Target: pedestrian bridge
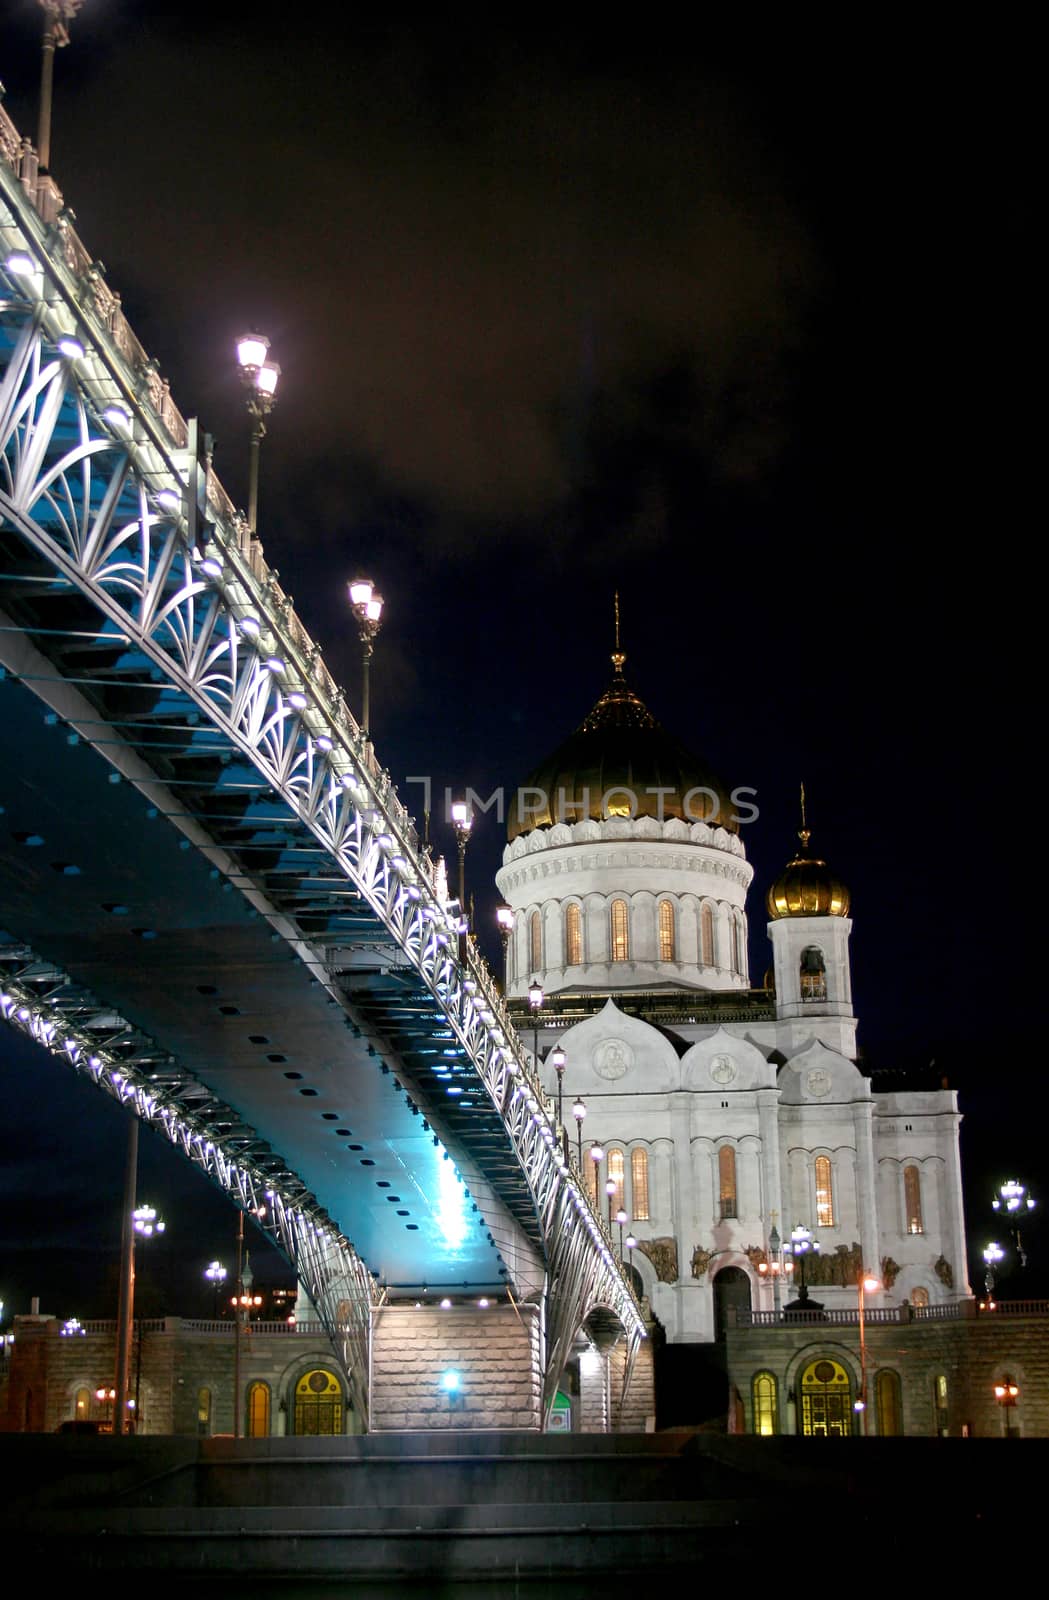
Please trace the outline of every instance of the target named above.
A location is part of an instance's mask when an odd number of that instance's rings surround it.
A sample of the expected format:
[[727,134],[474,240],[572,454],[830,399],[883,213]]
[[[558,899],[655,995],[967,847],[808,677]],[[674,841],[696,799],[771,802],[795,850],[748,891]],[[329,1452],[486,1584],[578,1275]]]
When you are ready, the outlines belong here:
[[0,702],[6,746],[0,786],[0,1011],[17,1027],[160,1130],[247,1211],[266,1204],[265,1226],[292,1262],[348,1367],[362,1414],[367,1415],[368,1356],[376,1308],[423,1289],[461,1295],[497,1290],[538,1307],[547,1405],[581,1325],[600,1341],[624,1334],[631,1357],[644,1333],[639,1309],[489,969],[459,929],[458,912],[390,781],[250,532],[128,322],[33,149],[0,110]]

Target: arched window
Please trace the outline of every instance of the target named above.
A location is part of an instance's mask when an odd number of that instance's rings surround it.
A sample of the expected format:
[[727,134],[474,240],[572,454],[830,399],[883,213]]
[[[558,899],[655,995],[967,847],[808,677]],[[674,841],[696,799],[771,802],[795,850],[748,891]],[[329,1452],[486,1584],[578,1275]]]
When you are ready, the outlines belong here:
[[210,1435],[212,1400],[210,1388],[200,1388],[197,1394],[197,1430],[200,1435]]
[[318,1368],[304,1375],[295,1386],[294,1431],[296,1435],[321,1436],[341,1435],[343,1431],[343,1399],[341,1386],[336,1376],[327,1369]]
[[825,1156],[818,1156],[815,1161],[816,1216],[817,1227],[830,1228],[836,1226],[833,1187],[832,1169],[830,1159]]
[[933,1389],[937,1434],[942,1437],[948,1437],[949,1430],[948,1382],[945,1374],[938,1374],[934,1380]]
[[825,1358],[815,1360],[805,1369],[800,1382],[802,1408],[800,1432],[807,1437],[849,1437],[851,1430],[851,1399],[849,1378],[843,1367],[837,1362]]
[[530,963],[533,972],[537,972],[542,966],[542,944],[540,915],[538,911],[532,911],[529,921]]
[[900,1380],[895,1372],[886,1369],[878,1372],[875,1385],[876,1417],[877,1432],[879,1436],[901,1436],[903,1432],[902,1421],[902,1400]]
[[635,1148],[631,1155],[631,1181],[632,1215],[634,1220],[646,1221],[650,1219],[648,1179],[648,1160],[647,1151],[641,1148]]
[[723,1145],[718,1153],[720,1215],[721,1220],[737,1217],[736,1167],[735,1152],[731,1146]]
[[664,899],[659,903],[659,960],[665,962],[671,962],[675,960],[675,943],[674,910],[672,901]]
[[616,1186],[615,1191],[611,1196],[611,1208],[613,1215],[620,1209],[625,1209],[625,1160],[623,1150],[616,1148],[610,1148],[607,1153],[607,1181],[614,1182]]
[[704,967],[713,967],[715,958],[713,909],[709,903],[704,903],[701,909],[701,962]]
[[74,1400],[74,1417],[79,1420],[89,1419],[91,1407],[91,1390],[85,1387],[76,1389]]
[[752,1380],[752,1403],[753,1431],[755,1435],[770,1436],[779,1433],[777,1380],[771,1372],[765,1371],[755,1374]]
[[738,923],[734,915],[730,915],[731,936],[732,970],[736,974],[740,974],[742,970],[741,961],[740,933]]
[[825,963],[822,952],[816,947],[808,947],[802,951],[800,962],[800,992],[802,1000],[826,1000],[827,996]]
[[909,1165],[904,1170],[904,1189],[906,1220],[906,1230],[908,1234],[918,1235],[924,1232],[921,1197],[921,1182],[919,1169],[914,1165]]
[[920,1286],[912,1289],[910,1295],[910,1304],[916,1308],[927,1308],[929,1305],[929,1292],[927,1288]]
[[628,909],[626,901],[618,899],[612,902],[610,914],[611,934],[611,958],[613,962],[627,961],[629,958]]
[[565,908],[565,964],[570,966],[582,964],[582,935],[580,906],[573,902]]
[[270,1387],[262,1381],[255,1381],[249,1385],[247,1401],[248,1437],[268,1437],[270,1432]]

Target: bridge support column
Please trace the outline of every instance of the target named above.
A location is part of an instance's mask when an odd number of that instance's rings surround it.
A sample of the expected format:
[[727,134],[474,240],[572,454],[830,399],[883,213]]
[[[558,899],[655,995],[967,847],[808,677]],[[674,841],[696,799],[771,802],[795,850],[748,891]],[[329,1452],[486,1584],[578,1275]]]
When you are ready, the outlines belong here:
[[611,1431],[611,1379],[609,1355],[592,1346],[579,1354],[579,1391],[580,1431],[586,1433],[606,1433]]
[[431,1300],[421,1305],[387,1305],[373,1311],[372,1337],[370,1431],[454,1430],[459,1431],[507,1430],[538,1431],[542,1428],[543,1379],[538,1308],[528,1305],[455,1305],[444,1309]]

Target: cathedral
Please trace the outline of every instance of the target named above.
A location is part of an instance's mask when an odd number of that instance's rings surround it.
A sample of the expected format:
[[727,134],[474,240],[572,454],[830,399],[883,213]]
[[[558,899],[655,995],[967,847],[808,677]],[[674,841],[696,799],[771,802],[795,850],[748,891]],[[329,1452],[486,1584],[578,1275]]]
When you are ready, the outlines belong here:
[[628,684],[617,639],[611,683],[577,729],[518,789],[497,886],[506,904],[506,991],[526,1045],[534,1043],[543,1079],[636,1285],[668,1345],[713,1345],[737,1321],[794,1308],[855,1315],[861,1278],[868,1273],[867,1315],[887,1307],[949,1308],[969,1299],[959,1155],[959,1111],[953,1090],[882,1092],[858,1068],[849,953],[850,891],[815,848],[802,811],[798,848],[758,903],[773,951],[770,974],[755,988],[748,964],[748,897],[753,877],[740,832],[753,810],[656,720]]

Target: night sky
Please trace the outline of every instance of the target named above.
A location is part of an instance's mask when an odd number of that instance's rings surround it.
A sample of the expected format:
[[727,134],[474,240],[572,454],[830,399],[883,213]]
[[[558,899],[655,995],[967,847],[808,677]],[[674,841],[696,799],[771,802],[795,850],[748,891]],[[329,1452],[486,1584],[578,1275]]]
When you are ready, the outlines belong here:
[[[753,787],[761,815],[742,832],[757,875],[750,899],[752,981],[771,965],[762,900],[793,847],[799,780],[805,781],[814,844],[853,889],[853,982],[866,1067],[947,1080],[961,1091],[972,1256],[992,1236],[991,1186],[1016,1174],[1049,1201],[1034,1028],[1036,960],[1030,845],[1043,813],[1035,767],[1042,722],[1034,653],[1041,601],[1027,567],[1034,536],[1035,290],[1032,41],[871,14],[714,25],[691,13],[692,36],[611,25],[379,25],[323,10],[272,23],[247,5],[181,8],[89,0],[56,60],[52,168],[86,242],[186,413],[215,436],[217,472],[238,505],[247,501],[248,425],[233,365],[233,337],[253,326],[267,333],[283,379],[263,451],[259,526],[266,554],[355,708],[361,679],[344,583],[364,570],[388,601],[372,673],[372,723],[379,753],[412,810],[421,804],[411,774],[485,795],[517,784],[576,725],[608,682],[613,590],[620,591],[628,678],[658,718],[733,785]],[[4,1035],[0,1289],[9,1316],[37,1292],[60,1314],[113,1315],[123,1127],[99,1094]],[[199,1270],[233,1238],[231,1207],[147,1134],[140,1190],[173,1217],[142,1288],[173,1311],[206,1311]],[[41,13],[33,0],[8,6],[0,62],[10,116],[35,138]],[[502,830],[479,818],[467,868],[488,955]],[[1008,1293],[1046,1292],[1049,1237],[1032,1228],[1029,1272]]]

